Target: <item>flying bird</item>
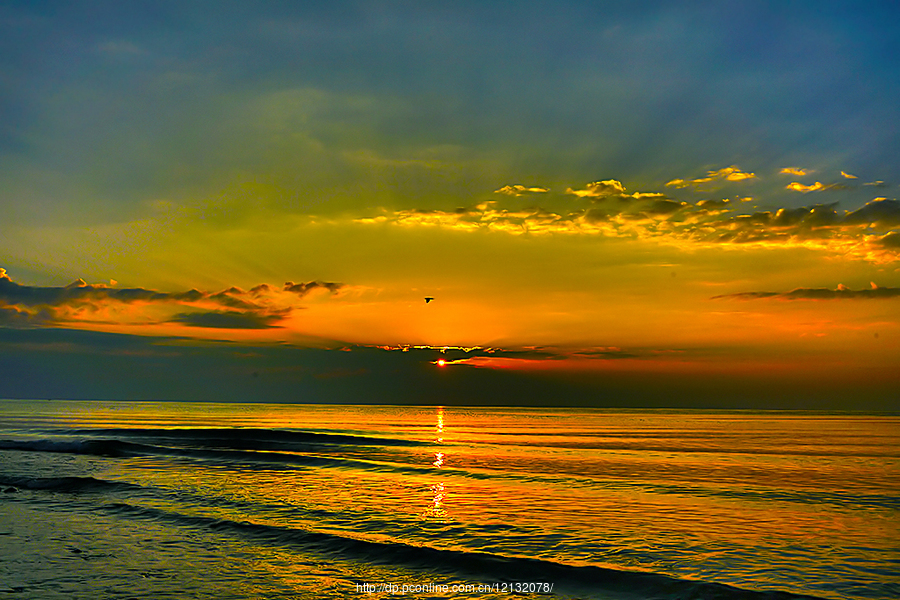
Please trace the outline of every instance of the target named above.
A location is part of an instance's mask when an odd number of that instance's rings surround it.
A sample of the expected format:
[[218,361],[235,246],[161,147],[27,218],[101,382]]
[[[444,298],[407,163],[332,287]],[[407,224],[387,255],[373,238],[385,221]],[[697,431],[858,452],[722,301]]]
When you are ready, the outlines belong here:
[[435,298],[431,297],[425,297],[425,300],[426,304],[433,300]]

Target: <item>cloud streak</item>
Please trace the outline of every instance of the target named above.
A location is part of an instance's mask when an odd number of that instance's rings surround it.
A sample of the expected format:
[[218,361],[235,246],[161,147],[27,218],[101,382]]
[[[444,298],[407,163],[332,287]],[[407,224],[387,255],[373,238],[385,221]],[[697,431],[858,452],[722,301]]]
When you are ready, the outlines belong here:
[[[385,351],[409,352],[420,355],[430,363],[439,367],[464,367],[511,370],[583,370],[612,361],[655,358],[661,351],[629,351],[616,347],[587,347],[583,348],[551,347],[500,348],[494,347],[419,346],[399,345],[401,346],[374,346]],[[348,351],[358,351],[367,347],[362,346],[346,347]]]
[[547,188],[537,187],[528,187],[518,184],[507,185],[494,191],[494,193],[512,196],[523,196],[530,193],[545,193],[551,191]]
[[837,190],[846,189],[846,187],[840,184],[824,184],[818,181],[812,184],[807,185],[797,182],[793,182],[787,185],[784,189],[804,193],[829,190]]
[[805,176],[812,173],[812,171],[808,169],[804,169],[796,167],[784,167],[778,173],[783,174],[799,176]]
[[744,181],[756,178],[754,173],[745,172],[736,166],[732,165],[715,171],[709,171],[705,177],[690,180],[676,179],[667,182],[665,186],[673,186],[677,188],[694,187],[703,186],[711,183],[724,181],[729,182],[737,182]]

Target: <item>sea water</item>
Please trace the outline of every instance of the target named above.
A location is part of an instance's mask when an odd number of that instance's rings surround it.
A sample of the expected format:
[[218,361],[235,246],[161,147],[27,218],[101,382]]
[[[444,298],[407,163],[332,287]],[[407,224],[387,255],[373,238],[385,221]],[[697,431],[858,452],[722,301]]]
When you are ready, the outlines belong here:
[[900,598],[900,416],[888,414],[573,409],[32,401],[0,401],[0,593],[11,598],[234,598],[461,598],[708,599],[813,597],[851,600]]

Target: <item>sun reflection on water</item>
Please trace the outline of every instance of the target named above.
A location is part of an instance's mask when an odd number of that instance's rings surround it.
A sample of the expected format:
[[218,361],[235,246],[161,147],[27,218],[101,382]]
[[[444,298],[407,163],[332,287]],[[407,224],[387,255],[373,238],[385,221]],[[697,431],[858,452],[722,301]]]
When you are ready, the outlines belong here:
[[446,511],[443,506],[445,494],[444,483],[437,483],[431,486],[431,490],[433,495],[432,503],[428,509],[428,515],[434,518],[441,519],[445,519],[447,515]]
[[[444,483],[440,481],[431,485],[430,489],[432,497],[431,503],[426,510],[423,516],[437,520],[444,523],[449,515],[444,507],[444,502],[446,494]],[[435,438],[434,443],[443,443],[444,419],[444,412],[443,407],[437,407],[436,419],[437,418]],[[434,461],[430,464],[437,469],[441,469],[445,463],[445,453],[437,450],[434,454]]]

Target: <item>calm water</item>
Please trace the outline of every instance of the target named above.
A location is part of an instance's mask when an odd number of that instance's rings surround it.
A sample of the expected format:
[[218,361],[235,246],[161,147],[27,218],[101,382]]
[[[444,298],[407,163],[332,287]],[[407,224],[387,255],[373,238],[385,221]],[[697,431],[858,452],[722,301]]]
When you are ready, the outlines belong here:
[[17,598],[472,598],[549,597],[597,599],[690,598],[900,598],[900,416],[839,414],[553,409],[26,401],[0,401],[0,593]]

